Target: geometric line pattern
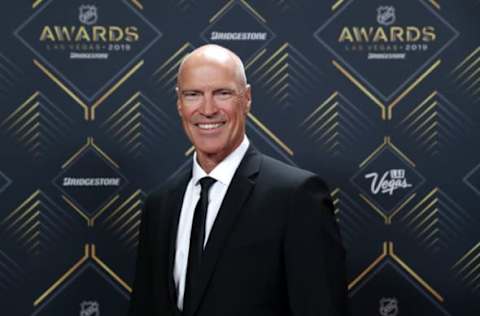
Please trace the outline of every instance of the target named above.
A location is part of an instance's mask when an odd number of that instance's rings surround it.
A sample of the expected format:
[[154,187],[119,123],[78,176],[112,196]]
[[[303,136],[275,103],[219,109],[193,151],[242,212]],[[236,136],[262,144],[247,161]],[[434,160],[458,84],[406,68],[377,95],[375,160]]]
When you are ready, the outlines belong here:
[[393,115],[393,108],[397,106],[401,100],[409,94],[427,77],[442,63],[440,59],[434,63],[427,69],[417,78],[404,90],[392,101],[388,105],[381,101],[358,80],[335,60],[332,60],[332,64],[348,79],[380,108],[381,112],[381,118],[384,120],[391,120]]
[[45,0],[32,0],[32,9],[35,9],[39,5]]
[[314,139],[315,143],[320,142],[324,151],[335,157],[344,154],[347,149],[352,147],[356,144],[363,133],[367,133],[374,125],[371,120],[340,93],[334,92],[308,116],[303,121],[299,126],[304,127],[306,132],[310,138]]
[[83,101],[68,87],[59,79],[53,74],[43,65],[41,63],[34,59],[33,62],[51,81],[55,83],[68,95],[80,105],[84,111],[84,118],[86,121],[91,120],[95,120],[95,112],[98,107],[126,81],[136,72],[144,65],[144,61],[142,60],[132,67],[101,96],[93,103],[90,107]]
[[479,163],[463,177],[463,182],[470,188],[478,195],[480,195],[480,163]]
[[473,219],[470,215],[439,188],[435,188],[425,196],[405,214],[401,218],[401,222],[405,224],[409,233],[415,237],[419,242],[420,246],[435,253],[439,251],[448,249],[449,245],[460,242],[469,241],[464,232],[469,223],[472,223]]
[[102,221],[102,225],[110,232],[126,247],[129,252],[133,251],[137,248],[138,242],[140,220],[143,207],[143,202],[145,199],[146,195],[142,190],[137,190],[117,207],[111,214]]
[[[121,315],[128,306],[128,293],[118,284],[111,277],[99,264],[95,264],[95,258],[91,257],[92,260],[88,260],[58,286],[52,294],[42,302],[38,298],[34,304],[36,309],[30,316],[45,315],[77,315],[80,306],[90,303],[91,305],[82,309],[79,315],[83,316],[92,315],[101,315],[92,311],[92,305],[98,307],[97,312],[101,310],[103,315]],[[83,296],[94,297],[102,296],[102,292],[109,292],[110,295],[115,294],[115,299],[111,298],[115,303],[116,312],[105,313],[105,309],[113,309],[105,303],[101,309],[101,304],[97,301],[87,301],[83,300]],[[78,303],[64,307],[63,301],[66,295],[70,302]],[[60,313],[56,313],[48,310],[59,310],[59,305],[63,305]],[[66,308],[70,309],[68,313],[63,312]],[[90,285],[95,283],[95,288]],[[77,290],[80,286],[82,290]],[[92,244],[92,252],[94,247]]]
[[[128,181],[119,170],[120,166],[95,143],[93,137],[87,137],[87,142],[62,165],[62,170],[52,182],[63,194],[62,199],[81,216],[85,219],[89,227],[93,226],[96,218],[108,209],[118,198],[117,192],[121,190],[127,185]],[[80,201],[84,202],[89,201],[84,194],[93,194],[92,192],[80,191],[76,189],[71,190],[72,186],[64,183],[70,178],[69,174],[71,169],[75,169],[77,164],[94,163],[98,170],[103,169],[104,176],[111,175],[110,180],[114,181],[111,186],[82,186],[90,190],[96,189],[96,195],[94,204],[89,204],[87,208]]]
[[331,6],[331,10],[334,11],[346,0],[338,0]]
[[368,227],[368,224],[375,221],[371,212],[365,212],[363,208],[343,191],[337,188],[332,193],[332,197],[335,210],[335,214],[341,224],[341,235],[347,249],[351,249],[354,244],[365,235],[365,227]]
[[[247,121],[247,126],[255,126],[259,128],[263,133],[287,153],[288,155],[293,156],[294,154],[293,150],[288,147],[290,146],[287,145],[279,138],[263,123],[251,112],[250,111],[247,115],[247,117],[251,120]],[[254,124],[249,124],[250,122],[250,121]]]
[[[54,297],[58,294],[57,289],[60,289],[72,281],[79,272],[83,270],[81,268],[89,265],[91,266],[93,262],[104,271],[108,274],[109,277],[118,283],[112,283],[116,289],[122,290],[122,288],[128,292],[131,292],[131,287],[112,270],[97,256],[96,252],[96,248],[94,244],[85,244],[84,249],[84,253],[82,257],[68,270],[45,291],[34,301],[33,305],[37,306],[43,303],[47,298],[46,304]],[[53,294],[56,290],[57,294]],[[122,287],[118,287],[119,284]]]
[[290,107],[295,101],[304,96],[310,91],[314,91],[321,83],[320,70],[312,63],[299,51],[289,43],[285,43],[270,56],[264,56],[267,50],[264,49],[258,54],[246,65],[246,69],[249,70],[249,78],[253,82],[255,87],[261,87],[263,92],[272,99],[273,106],[277,105],[284,109]]
[[442,95],[434,91],[408,114],[398,125],[418,146],[421,149],[432,156],[439,154],[441,150],[448,146],[455,146],[458,140],[463,139],[468,135],[468,128],[472,126],[472,122],[467,116],[454,106]]
[[9,59],[0,52],[0,94],[7,94],[15,85],[20,79],[19,76],[23,75],[23,71]]
[[23,274],[24,272],[22,268],[14,261],[2,251],[0,249],[0,290],[6,290],[10,289],[19,285],[23,279]]
[[132,288],[121,278],[100,258],[97,255],[96,250],[96,246],[93,244],[91,244],[91,255],[90,255],[94,262],[96,262],[103,270],[107,272],[109,276],[113,279],[119,284],[127,291],[130,293],[132,292]]
[[351,292],[351,295],[354,295],[354,292],[358,291],[361,286],[374,274],[378,273],[381,268],[383,263],[387,262],[393,264],[398,267],[409,276],[413,279],[409,282],[414,282],[419,285],[434,298],[437,300],[436,304],[444,302],[444,298],[424,280],[405,262],[394,252],[394,243],[387,241],[383,243],[382,252],[372,263],[348,284],[348,288]]
[[478,292],[480,289],[480,242],[473,247],[464,255],[452,266],[452,270],[455,272],[455,276],[472,289],[473,292]]
[[[217,11],[209,20],[209,25],[201,32],[200,37],[205,43],[209,43],[225,45],[234,51],[242,51],[240,58],[244,61],[250,63],[252,59],[258,58],[258,53],[268,46],[276,36],[268,26],[267,21],[250,3],[245,0],[230,0]],[[232,46],[229,45],[212,35],[218,31],[226,30],[234,28],[238,28],[238,25],[242,25],[246,29],[263,33],[264,37],[260,40],[246,41],[236,43],[230,42]],[[233,23],[232,16],[235,21]]]
[[451,74],[454,78],[454,82],[459,90],[460,90],[466,95],[474,99],[474,104],[480,100],[480,47],[477,47],[474,51],[467,55],[451,72]]
[[0,171],[0,193],[4,192],[10,185],[12,182],[12,180],[6,176],[3,172]]
[[348,286],[348,290],[351,291],[355,289],[359,283],[368,277],[375,269],[386,257],[388,255],[389,249],[389,242],[384,242],[382,246],[382,253],[375,259],[361,272],[351,281],[349,282]]
[[173,128],[170,122],[170,118],[164,111],[145,96],[139,92],[137,92],[109,117],[101,126],[107,128],[107,132],[127,153],[132,154],[134,158],[140,158],[154,151],[158,146],[158,139],[167,137],[168,132]]
[[136,6],[139,10],[143,10],[144,8],[142,4],[141,4],[139,0],[130,0],[131,3]]
[[71,236],[72,228],[75,224],[73,217],[60,208],[47,196],[42,191],[37,190],[25,200],[5,218],[0,223],[3,237],[11,238],[24,249],[28,254],[37,256],[46,252],[50,249],[53,249]]
[[172,100],[176,99],[176,91],[175,91],[178,68],[183,58],[195,48],[191,43],[187,42],[183,45],[156,69],[152,75],[152,79],[155,85],[160,85],[161,89],[166,92],[166,93]]
[[53,104],[41,93],[37,91],[32,95],[12,113],[6,119],[1,122],[0,127],[5,130],[8,135],[14,138],[30,152],[34,158],[44,158],[51,148],[58,146],[58,144],[66,142],[68,134],[66,131],[70,130],[73,122],[66,114]]

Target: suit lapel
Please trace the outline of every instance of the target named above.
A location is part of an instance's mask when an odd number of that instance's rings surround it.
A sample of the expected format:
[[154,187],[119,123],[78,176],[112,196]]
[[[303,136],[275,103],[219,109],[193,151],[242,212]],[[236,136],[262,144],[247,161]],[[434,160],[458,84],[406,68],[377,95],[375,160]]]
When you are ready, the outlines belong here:
[[167,209],[171,211],[169,239],[168,274],[169,281],[168,284],[170,297],[174,306],[177,306],[177,293],[174,280],[174,267],[176,247],[176,240],[178,228],[178,224],[183,202],[183,198],[189,181],[191,177],[191,163],[190,166],[178,176],[176,183],[174,184],[167,201]]
[[200,273],[198,286],[192,294],[192,315],[194,314],[205,292],[213,272],[218,259],[220,256],[230,233],[232,231],[232,227],[241,211],[255,184],[254,180],[260,166],[261,160],[261,156],[251,145],[245,155],[234,176],[226,194],[214,223],[204,251]]

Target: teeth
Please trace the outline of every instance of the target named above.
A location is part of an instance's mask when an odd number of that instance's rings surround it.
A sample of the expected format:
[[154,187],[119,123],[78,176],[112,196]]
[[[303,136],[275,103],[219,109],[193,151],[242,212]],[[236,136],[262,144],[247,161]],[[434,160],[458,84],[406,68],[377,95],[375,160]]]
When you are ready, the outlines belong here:
[[206,130],[210,129],[214,129],[219,127],[223,125],[223,123],[214,123],[216,124],[211,123],[209,124],[198,124],[198,127],[201,129],[206,129]]

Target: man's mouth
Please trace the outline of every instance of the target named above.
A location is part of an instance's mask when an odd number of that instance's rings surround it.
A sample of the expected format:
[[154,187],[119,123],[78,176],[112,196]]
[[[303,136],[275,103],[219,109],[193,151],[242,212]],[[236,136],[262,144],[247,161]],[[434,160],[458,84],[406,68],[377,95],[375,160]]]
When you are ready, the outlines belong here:
[[218,128],[219,128],[224,125],[225,125],[225,122],[219,122],[217,123],[199,123],[195,124],[199,129],[204,130],[212,130]]

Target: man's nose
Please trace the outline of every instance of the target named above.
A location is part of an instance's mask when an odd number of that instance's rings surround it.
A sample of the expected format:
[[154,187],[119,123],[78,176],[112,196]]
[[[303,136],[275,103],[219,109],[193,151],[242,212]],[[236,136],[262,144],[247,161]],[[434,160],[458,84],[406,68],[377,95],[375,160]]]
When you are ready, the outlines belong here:
[[214,98],[212,94],[206,94],[201,109],[200,109],[202,114],[206,116],[210,116],[215,115],[218,110]]

